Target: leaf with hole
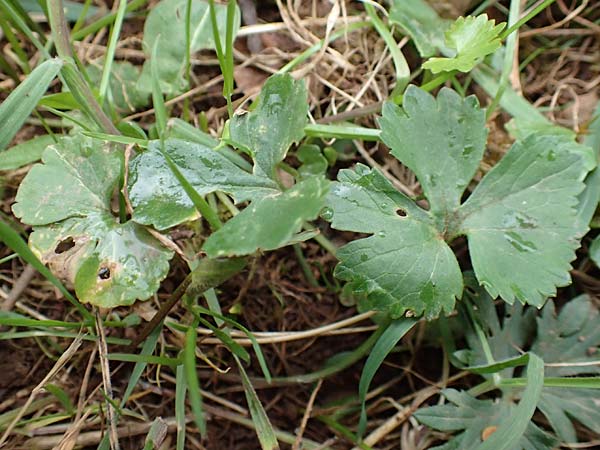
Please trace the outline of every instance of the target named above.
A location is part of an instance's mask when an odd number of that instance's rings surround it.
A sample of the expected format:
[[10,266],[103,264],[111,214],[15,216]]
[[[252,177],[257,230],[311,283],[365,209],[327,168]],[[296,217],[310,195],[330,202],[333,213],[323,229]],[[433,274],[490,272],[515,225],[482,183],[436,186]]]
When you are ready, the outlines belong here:
[[172,253],[166,249],[142,227],[134,222],[121,223],[112,215],[111,200],[121,176],[122,156],[108,145],[80,136],[62,138],[59,143],[48,147],[43,155],[42,164],[35,165],[23,181],[18,191],[13,211],[23,222],[35,226],[29,244],[33,251],[58,277],[72,285],[81,301],[104,307],[112,307],[129,304],[138,299],[146,299],[157,290],[160,282],[167,274]]
[[351,283],[355,289],[368,295],[367,302],[372,308],[387,311],[396,318],[408,310],[430,319],[453,310],[455,299],[462,295],[462,275],[456,259],[448,244],[461,235],[467,235],[471,258],[477,279],[493,297],[501,296],[507,302],[519,301],[539,305],[560,286],[569,284],[569,263],[575,256],[580,230],[575,221],[577,196],[583,188],[583,179],[592,166],[588,149],[561,136],[532,135],[514,145],[505,156],[483,179],[465,203],[461,204],[462,197],[477,169],[485,149],[486,137],[484,114],[474,97],[463,98],[449,89],[443,88],[436,98],[413,85],[405,92],[402,109],[392,104],[385,105],[380,123],[382,140],[391,148],[391,154],[415,172],[430,207],[425,209],[397,191],[383,176],[360,165],[353,171],[343,170],[331,190],[325,216],[335,229],[373,234],[369,238],[353,241],[338,251],[340,263],[336,269],[337,276]]
[[[158,71],[161,90],[166,94],[177,94],[182,92],[188,87],[185,77],[186,63],[186,16],[188,0],[162,0],[151,10],[144,24],[143,44],[144,50],[149,58],[157,40],[159,41],[156,55],[158,59]],[[190,53],[194,53],[205,49],[209,50],[214,49],[215,45],[210,17],[208,1],[200,0],[191,0],[190,27]],[[150,93],[152,88],[150,61],[146,60],[137,86],[140,91]],[[224,42],[226,26],[227,10],[227,5],[216,4],[215,7],[219,29],[219,34]],[[234,37],[240,27],[240,12],[236,7],[236,14],[234,24]]]

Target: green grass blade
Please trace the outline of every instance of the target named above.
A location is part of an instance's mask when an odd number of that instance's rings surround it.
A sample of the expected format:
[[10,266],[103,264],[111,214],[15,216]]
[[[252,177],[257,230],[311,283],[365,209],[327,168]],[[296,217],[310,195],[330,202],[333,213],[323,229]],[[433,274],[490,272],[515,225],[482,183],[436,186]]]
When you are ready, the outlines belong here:
[[245,362],[249,362],[250,356],[246,350],[239,344],[232,339],[227,333],[211,324],[210,322],[202,318],[199,318],[200,323],[211,330],[218,339],[222,342],[224,346],[228,348],[231,352],[233,354]]
[[185,402],[187,391],[187,380],[185,374],[185,370],[183,364],[176,367],[176,381],[175,404],[175,413],[177,428],[176,450],[185,450],[186,420]]
[[[570,388],[591,389],[600,389],[600,377],[546,377],[543,381],[544,387]],[[502,380],[499,385],[503,387],[518,387],[527,386],[528,381],[527,378],[513,378]]]
[[375,344],[368,357],[362,372],[359,384],[359,400],[361,404],[361,413],[358,430],[359,438],[363,435],[366,428],[367,419],[366,414],[366,398],[372,379],[384,360],[390,352],[407,332],[411,330],[418,321],[412,318],[405,318],[392,321],[385,329]]
[[158,70],[158,66],[159,62],[157,54],[158,45],[161,37],[159,36],[156,40],[152,49],[152,55],[150,60],[152,80],[152,96],[156,122],[157,133],[159,138],[163,139],[166,130],[167,118],[168,117],[165,104],[160,85],[160,76]]
[[9,96],[0,106],[0,129],[2,129],[2,133],[0,133],[0,150],[6,148],[12,139],[35,108],[38,102],[42,97],[50,84],[59,72],[62,66],[62,62],[58,59],[53,59],[45,62],[38,66]]
[[340,125],[308,124],[304,129],[306,136],[327,139],[335,138],[340,139],[359,139],[365,141],[379,141],[381,133],[380,129],[374,129],[352,125]]
[[[271,381],[271,376],[263,353],[258,342],[255,337],[247,328],[235,321],[214,311],[198,306],[194,306],[193,309],[196,313],[210,315],[228,325],[236,328],[243,332],[248,338],[254,351],[266,381],[270,383]],[[205,294],[208,295],[209,291]]]
[[527,366],[527,386],[517,407],[508,419],[503,421],[489,438],[476,448],[478,450],[507,450],[515,448],[526,430],[535,411],[542,392],[544,377],[544,367],[543,360],[533,353],[529,353],[529,362]]
[[248,405],[251,415],[262,450],[271,450],[279,448],[277,439],[275,432],[261,403],[242,364],[236,356],[235,359],[239,369]]
[[[506,40],[504,61],[498,89],[491,103],[486,111],[486,118],[489,119],[495,110],[500,101],[505,91],[514,62],[514,56],[518,44],[517,37],[517,33],[513,31],[512,33],[508,34]],[[518,17],[520,14],[520,10],[521,0],[511,0],[508,21],[509,28],[512,28],[518,21]]]
[[199,384],[198,376],[196,370],[196,340],[197,336],[196,327],[196,323],[189,326],[185,336],[185,345],[183,351],[183,365],[185,370],[185,374],[189,391],[189,397],[194,421],[202,436],[206,436],[206,425],[203,408],[203,402]]
[[[143,359],[136,362],[131,374],[125,391],[122,398],[120,405],[123,409],[139,380],[149,361]],[[155,328],[145,341],[139,355],[134,355],[144,358],[149,357],[153,353],[162,330],[162,324]]]
[[395,67],[396,75],[396,85],[390,97],[394,97],[402,93],[405,89],[410,79],[410,69],[404,56],[398,46],[391,32],[379,17],[373,5],[365,1],[364,6],[367,13],[371,19],[375,28],[385,42],[390,53]]
[[127,0],[120,0],[113,26],[110,33],[109,42],[106,52],[103,71],[99,89],[99,93],[100,101],[103,102],[109,89],[109,85],[113,62],[118,41],[127,6]]
[[82,305],[79,302],[65,287],[36,256],[29,248],[19,234],[3,221],[0,220],[0,239],[10,248],[15,252],[26,262],[31,265],[56,287],[57,287],[67,300],[73,304],[87,321],[93,324],[94,319],[93,315]]
[[360,29],[373,26],[373,23],[369,21],[361,21],[352,23],[332,33],[327,41],[324,39],[305,50],[281,68],[276,73],[282,74],[291,72],[296,66],[304,62],[314,55],[318,53],[326,43],[328,44],[349,33]]
[[181,185],[185,192],[188,196],[201,216],[205,218],[213,231],[218,230],[222,225],[217,213],[212,208],[208,203],[195,189],[192,185],[181,172],[169,154],[164,151],[162,147],[160,147],[160,151],[173,174]]
[[[117,13],[111,13],[99,19],[95,22],[77,31],[72,34],[72,40],[80,40],[91,34],[95,33],[101,29],[109,25],[116,19]],[[132,12],[140,8],[146,4],[149,0],[133,0],[128,4],[126,9],[126,13]]]
[[148,355],[141,355],[126,353],[112,353],[108,355],[108,360],[114,361],[129,362],[134,362],[137,364],[144,364],[142,365],[151,364],[162,365],[174,367],[178,366],[182,362],[177,358],[173,358],[160,356]]
[[[15,10],[15,3],[4,0],[0,0],[0,6],[7,16],[12,22],[30,41],[36,48],[46,59],[50,59],[51,57],[49,53],[37,36],[32,30],[19,12],[18,7]],[[44,32],[40,32],[39,35],[43,37]]]
[[83,134],[90,137],[101,140],[122,144],[129,145],[133,144],[143,148],[148,148],[148,140],[120,135],[116,135],[98,132],[90,131],[84,131]]

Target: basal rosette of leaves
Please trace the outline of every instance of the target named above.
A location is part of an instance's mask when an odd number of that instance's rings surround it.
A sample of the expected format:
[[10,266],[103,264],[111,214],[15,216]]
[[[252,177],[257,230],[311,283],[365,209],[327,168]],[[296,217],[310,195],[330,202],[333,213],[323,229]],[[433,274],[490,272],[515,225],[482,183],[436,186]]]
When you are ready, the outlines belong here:
[[[480,288],[473,286],[468,296],[474,304],[458,309],[462,313],[455,318],[456,329],[461,336],[463,331],[468,348],[454,353],[462,363],[457,365],[460,369],[474,372],[490,364],[490,357],[496,364],[523,356],[526,351],[542,356],[545,364],[544,376],[549,377],[594,376],[600,372],[595,362],[600,345],[599,312],[589,297],[584,294],[568,301],[557,314],[553,300],[548,301],[541,311],[518,304],[505,308],[504,314],[499,314],[489,296]],[[506,421],[515,414],[516,400],[523,394],[520,387],[503,387],[495,399],[479,399],[467,392],[448,389],[441,391],[448,404],[424,407],[415,412],[415,417],[422,423],[434,429],[454,434],[446,444],[433,448],[440,450],[478,448]],[[571,443],[577,442],[576,422],[594,433],[600,433],[600,411],[597,406],[598,398],[596,389],[543,386],[536,407],[542,414],[529,418],[523,434],[516,445],[506,448],[545,450],[555,449],[559,441]],[[507,380],[514,377],[515,365],[510,365],[496,374]],[[485,335],[488,351],[483,348],[481,336],[472,325],[464,327],[475,319]],[[468,308],[473,311],[474,319],[467,312]],[[482,373],[486,377],[492,377],[491,373]]]
[[391,150],[391,154],[416,174],[428,203],[427,210],[400,192],[379,172],[362,165],[341,171],[329,194],[324,216],[335,229],[372,234],[366,238],[354,241],[341,248],[337,255],[340,261],[335,271],[337,277],[348,282],[355,291],[367,294],[366,307],[386,311],[393,317],[401,317],[407,310],[430,319],[453,310],[456,299],[462,296],[463,278],[457,259],[449,245],[458,236],[467,236],[472,264],[478,281],[494,298],[499,296],[509,303],[516,301],[541,306],[547,297],[555,294],[557,287],[570,283],[569,269],[582,233],[576,222],[577,195],[584,189],[584,177],[596,164],[590,149],[565,137],[535,133],[514,144],[500,162],[486,175],[463,203],[464,193],[479,167],[486,145],[485,113],[474,96],[463,98],[450,89],[442,88],[437,98],[412,85],[405,93],[402,108],[390,103],[386,104],[379,122],[382,140]]
[[146,299],[156,292],[161,281],[167,274],[172,253],[161,245],[144,227],[131,221],[121,224],[111,210],[111,201],[118,186],[122,171],[123,155],[108,144],[79,135],[62,138],[44,151],[41,164],[34,165],[19,188],[13,208],[14,214],[27,224],[35,226],[29,238],[30,246],[36,255],[61,279],[74,287],[79,299],[83,302],[105,307],[112,307],[131,304],[138,299]]

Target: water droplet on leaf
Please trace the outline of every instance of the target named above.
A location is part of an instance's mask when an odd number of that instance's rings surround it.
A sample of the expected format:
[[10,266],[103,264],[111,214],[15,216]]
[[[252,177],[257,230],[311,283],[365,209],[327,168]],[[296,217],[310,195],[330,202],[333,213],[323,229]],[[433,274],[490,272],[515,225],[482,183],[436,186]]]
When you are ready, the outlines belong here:
[[334,213],[332,209],[328,207],[327,207],[322,210],[320,215],[323,219],[328,221],[332,220]]

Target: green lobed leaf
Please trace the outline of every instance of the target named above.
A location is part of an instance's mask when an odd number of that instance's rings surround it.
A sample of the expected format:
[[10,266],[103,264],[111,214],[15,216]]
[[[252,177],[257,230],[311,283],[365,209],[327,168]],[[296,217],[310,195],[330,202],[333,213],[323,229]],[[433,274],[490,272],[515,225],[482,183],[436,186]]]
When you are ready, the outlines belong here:
[[494,298],[499,296],[511,304],[517,298],[520,302],[541,306],[547,297],[556,294],[556,287],[570,284],[570,263],[575,257],[575,250],[579,245],[580,232],[576,219],[577,196],[584,188],[583,179],[589,169],[585,168],[579,145],[565,138],[532,134],[523,141],[515,143],[504,157],[484,178],[459,212],[463,217],[462,232],[468,236],[471,259],[478,280]]
[[0,153],[0,170],[13,170],[40,160],[43,153],[47,146],[52,145],[55,141],[51,135],[41,135],[16,145],[5,151]]
[[383,115],[379,122],[382,131],[381,138],[391,149],[392,154],[415,173],[429,202],[431,212],[435,215],[443,214],[448,215],[460,205],[461,196],[477,170],[485,149],[487,134],[485,126],[485,114],[474,95],[464,99],[451,89],[443,87],[436,98],[411,84],[405,92],[402,109],[392,103],[387,103],[384,108]]
[[[526,309],[519,303],[506,307],[503,316],[496,312],[496,307],[492,299],[482,287],[475,287],[465,293],[473,302],[475,308],[467,304],[464,308],[471,308],[476,311],[476,319],[486,334],[486,339],[495,361],[505,361],[523,354],[521,350],[531,338],[535,328],[535,309],[531,308]],[[482,366],[488,364],[481,341],[475,330],[469,327],[466,332],[465,337],[470,349],[466,363],[470,366]],[[502,377],[507,378],[511,377],[514,371],[511,367],[499,372]],[[460,317],[464,323],[472,322],[463,310]]]
[[306,87],[304,81],[296,81],[290,76],[286,74],[277,74],[270,77],[263,87],[258,99],[256,108],[247,114],[233,116],[229,124],[230,144],[247,152],[252,156],[255,162],[254,170],[255,174],[275,179],[275,166],[284,159],[290,146],[294,143],[298,143],[304,136],[304,127],[307,121],[308,108]]
[[495,24],[495,20],[488,20],[487,13],[477,16],[459,17],[445,33],[445,39],[446,47],[453,50],[455,54],[451,57],[435,57],[431,58],[423,64],[423,68],[429,69],[434,73],[457,70],[463,72],[470,72],[483,57],[496,51],[501,45],[501,32],[505,27],[505,23]]
[[[495,307],[485,293],[480,292],[474,297],[475,305],[474,311],[476,319],[484,327],[488,327],[486,339],[495,360],[506,358],[514,358],[527,348],[528,342],[533,341],[530,347],[531,351],[542,356],[545,362],[546,381],[551,378],[565,381],[559,386],[544,386],[537,407],[546,417],[550,425],[563,442],[577,442],[577,434],[573,421],[577,421],[596,433],[600,433],[600,410],[598,406],[600,399],[598,390],[593,389],[568,387],[567,382],[573,380],[572,376],[598,375],[600,370],[597,364],[597,356],[600,351],[600,314],[587,296],[583,295],[568,301],[560,312],[556,313],[553,301],[548,301],[537,319],[537,331],[532,328],[535,308],[524,309],[519,303],[507,308],[501,328]],[[473,361],[486,361],[482,351],[480,339],[468,330],[466,336],[470,355]],[[504,380],[509,381],[513,380],[513,370],[505,370],[501,373]],[[502,392],[505,398],[509,398],[514,394],[510,390]],[[476,372],[471,366],[465,369]],[[531,339],[531,333],[535,332],[535,338]],[[593,381],[591,377],[581,379]]]
[[[547,365],[545,371],[548,377],[563,377],[592,375],[599,376],[600,368],[597,363],[600,352],[600,314],[588,296],[582,295],[568,301],[557,315],[554,302],[550,301],[546,304],[537,320],[537,335],[531,350],[543,356]],[[577,433],[573,421],[579,422],[595,433],[600,433],[600,395],[597,389],[578,389],[562,387],[544,387],[538,406],[560,439],[565,442],[577,442]]]
[[4,150],[29,116],[50,85],[61,69],[63,62],[56,58],[45,61],[33,70],[21,84],[4,100],[0,106],[0,129],[2,129],[0,136],[0,150]]
[[157,290],[160,282],[167,274],[172,253],[166,249],[142,227],[132,222],[120,224],[112,214],[110,204],[113,193],[119,182],[123,156],[95,140],[79,135],[60,139],[58,144],[48,147],[42,158],[44,164],[35,165],[23,181],[19,189],[13,211],[24,222],[35,226],[34,231],[30,236],[30,247],[43,263],[47,264],[56,276],[74,286],[80,300],[104,307],[112,307],[131,304],[138,299],[146,299]]
[[596,165],[591,149],[563,136],[534,134],[515,144],[502,160],[484,177],[466,203],[459,205],[465,189],[477,169],[484,150],[486,134],[483,113],[474,97],[463,99],[449,89],[442,89],[437,99],[415,87],[408,88],[403,100],[403,110],[391,104],[386,106],[380,123],[382,140],[391,147],[391,153],[415,172],[429,203],[429,211],[423,210],[408,198],[400,194],[381,176],[358,164],[355,174],[343,170],[328,199],[329,209],[324,216],[336,229],[375,234],[369,238],[355,241],[340,249],[336,276],[349,282],[354,290],[368,295],[367,302],[371,308],[388,311],[395,318],[409,310],[433,319],[442,311],[451,312],[456,297],[462,294],[462,277],[455,258],[447,243],[461,235],[467,235],[471,258],[478,281],[494,298],[500,296],[511,304],[515,298],[538,306],[560,286],[570,283],[569,268],[582,233],[575,210],[586,173]]
[[[160,149],[161,141],[151,141],[147,150],[134,157],[130,163],[128,186],[129,198],[134,209],[133,220],[141,224],[150,225],[161,230],[198,218],[198,214],[192,202],[179,182],[166,163]],[[279,193],[276,183],[265,177],[261,177],[248,173],[233,163],[219,151],[214,150],[204,145],[171,138],[164,142],[164,150],[171,158],[181,173],[201,196],[216,191],[225,192],[233,196],[237,203]]]
[[[550,301],[546,304],[537,320],[537,335],[531,350],[543,356],[547,364],[546,375],[550,377],[561,377],[592,375],[599,376],[600,368],[597,363],[600,352],[600,314],[588,296],[582,295],[568,301],[557,315],[554,302]],[[560,439],[566,442],[577,442],[577,433],[573,421],[575,420],[587,427],[595,433],[600,433],[600,393],[593,389],[579,389],[552,387],[544,387],[538,407],[546,417]]]
[[272,250],[289,244],[301,230],[304,222],[315,219],[323,207],[330,183],[323,178],[315,177],[300,182],[288,190],[253,201],[247,208],[227,222],[224,226],[210,236],[204,244],[203,249],[209,257],[236,256],[251,254],[258,250]]
[[[149,58],[156,41],[160,38],[157,51],[159,79],[162,92],[168,94],[178,94],[187,88],[187,82],[184,76],[185,72],[186,38],[186,10],[188,0],[162,0],[151,10],[144,24],[143,47]],[[190,49],[192,53],[205,49],[214,49],[214,40],[208,2],[201,0],[191,0]],[[152,92],[150,61],[148,59],[144,64],[141,76],[138,82],[138,89],[143,92]],[[227,13],[227,5],[215,4],[220,36],[225,37]],[[237,7],[234,23],[234,37],[238,30],[240,25],[240,13]]]
[[[505,421],[515,414],[516,407],[512,402],[505,400],[496,401],[492,400],[478,400],[467,393],[451,389],[445,389],[442,394],[450,403],[443,405],[422,408],[415,412],[414,416],[422,423],[434,429],[446,432],[463,431],[443,446],[435,447],[431,450],[464,450],[477,449],[483,444],[482,435],[485,430],[491,427],[498,427]],[[555,439],[527,420],[523,424],[525,429],[516,445],[501,448],[513,450],[552,450],[557,443]]]
[[107,144],[100,144],[96,141],[81,135],[71,137],[63,137],[58,144],[49,146],[43,154],[42,163],[33,166],[19,188],[15,203],[12,208],[15,215],[25,223],[32,225],[46,225],[72,217],[85,217],[92,213],[102,211],[110,213],[110,200],[119,178],[122,165],[121,156]]
[[298,169],[299,177],[306,178],[313,176],[324,176],[328,167],[328,163],[319,146],[310,144],[304,144],[299,147],[296,153],[297,158],[302,164]]
[[559,314],[556,313],[554,304],[551,300],[544,306],[541,316],[537,321],[538,326],[537,337],[532,347],[532,351],[544,356],[544,360],[548,363],[570,363],[562,367],[548,367],[546,376],[567,376],[587,374],[600,374],[600,368],[596,365],[577,365],[577,363],[585,363],[598,360],[597,355],[600,351],[600,313],[585,294],[570,300],[562,309]]
[[461,296],[463,285],[461,271],[451,249],[435,229],[433,217],[395,189],[385,177],[376,171],[359,164],[354,170],[342,170],[338,176],[338,182],[333,184],[324,215],[335,229],[374,234],[370,237],[354,241],[338,250],[337,256],[340,261],[335,270],[336,277],[350,282],[354,290],[368,294],[367,303],[370,308],[388,311],[392,317],[401,317],[408,309],[418,315],[423,314],[429,319],[437,317],[442,310],[449,314],[453,309],[455,298]]
[[424,1],[420,0],[394,0],[389,15],[389,19],[394,23],[398,24],[409,34],[422,57],[428,57],[434,55],[439,47],[444,47],[444,38],[443,33],[447,26],[447,22],[440,18],[435,10]]

